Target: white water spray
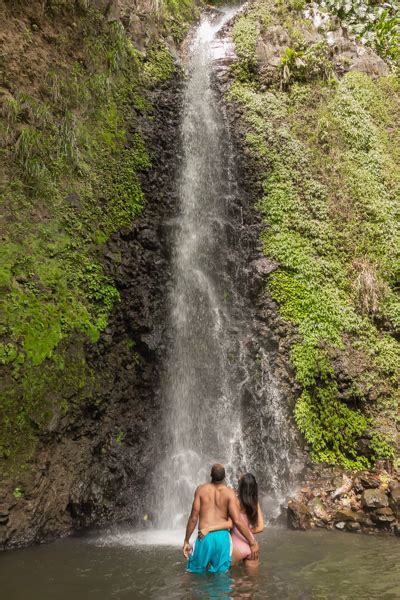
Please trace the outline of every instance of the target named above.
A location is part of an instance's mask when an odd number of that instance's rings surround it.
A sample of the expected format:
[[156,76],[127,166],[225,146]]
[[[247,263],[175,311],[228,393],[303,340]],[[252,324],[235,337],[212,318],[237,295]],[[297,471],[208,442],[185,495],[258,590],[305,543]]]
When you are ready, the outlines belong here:
[[170,301],[171,346],[166,368],[165,394],[167,411],[166,420],[166,432],[169,442],[168,455],[161,469],[158,485],[162,495],[160,522],[163,526],[175,527],[183,524],[197,484],[208,479],[210,464],[217,461],[225,464],[232,476],[241,438],[239,398],[235,395],[229,371],[229,354],[231,342],[227,335],[231,325],[229,282],[227,278],[225,261],[228,250],[225,227],[227,204],[233,192],[226,147],[224,123],[212,90],[212,62],[221,56],[221,46],[213,44],[216,34],[238,9],[229,7],[216,17],[205,16],[200,24],[190,50],[189,78],[186,88],[182,126],[183,162],[179,183],[180,217],[174,241],[173,268],[173,283]]

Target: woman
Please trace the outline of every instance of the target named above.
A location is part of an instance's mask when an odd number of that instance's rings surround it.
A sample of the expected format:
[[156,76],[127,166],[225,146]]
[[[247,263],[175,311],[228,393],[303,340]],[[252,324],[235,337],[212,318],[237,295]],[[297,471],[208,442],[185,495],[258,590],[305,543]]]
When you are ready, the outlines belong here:
[[[250,473],[245,473],[239,480],[237,497],[236,501],[243,521],[253,534],[261,533],[264,529],[264,521],[263,514],[258,499],[258,485],[254,476]],[[258,567],[259,560],[251,560],[251,550],[248,542],[235,527],[231,530],[232,548],[232,552],[231,567],[242,561],[248,567]],[[203,529],[199,532],[199,538],[204,537],[209,532],[232,527],[232,521],[228,519],[230,525],[220,523],[211,528]]]
[[[239,480],[238,493],[237,500],[242,520],[254,535],[264,530],[264,521],[263,514],[258,499],[258,485],[254,476],[250,473],[245,473]],[[233,547],[231,565],[233,566],[242,561],[248,567],[255,567],[259,565],[259,560],[250,560],[251,550],[247,541],[234,525],[231,534]]]

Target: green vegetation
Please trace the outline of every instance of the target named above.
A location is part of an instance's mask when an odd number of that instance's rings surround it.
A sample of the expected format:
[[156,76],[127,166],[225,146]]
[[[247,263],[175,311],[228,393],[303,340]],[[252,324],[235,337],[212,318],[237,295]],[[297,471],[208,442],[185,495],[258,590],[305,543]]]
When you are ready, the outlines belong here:
[[126,433],[122,431],[119,431],[115,438],[115,441],[117,445],[120,445],[123,441],[126,435]]
[[175,71],[175,66],[171,55],[166,47],[160,46],[162,47],[155,48],[150,52],[149,61],[144,66],[144,72],[147,79],[150,83],[156,84],[169,79]]
[[188,30],[190,24],[199,13],[199,10],[202,4],[202,0],[154,0],[153,5],[160,28],[160,32],[164,38],[170,36],[178,43],[182,42]]
[[256,54],[256,47],[260,32],[269,25],[270,21],[269,9],[266,5],[261,4],[254,7],[247,15],[236,20],[233,30],[233,38],[235,43],[236,53],[240,60],[232,67],[237,78],[241,81],[250,81],[256,72],[257,63]]
[[[400,370],[399,317],[399,243],[400,239],[399,206],[400,179],[399,161],[400,84],[394,75],[375,81],[362,73],[350,73],[338,81],[326,47],[321,42],[298,45],[298,30],[310,25],[293,12],[270,0],[261,0],[235,25],[235,40],[245,31],[249,49],[254,47],[254,31],[263,32],[263,21],[259,24],[260,15],[268,13],[271,24],[284,23],[293,44],[284,52],[275,78],[271,77],[267,86],[255,58],[242,52],[243,42],[238,46],[239,64],[233,69],[236,76],[228,95],[229,100],[240,106],[246,131],[245,142],[262,184],[263,194],[258,203],[266,226],[262,236],[266,255],[279,262],[280,268],[269,277],[268,290],[280,306],[282,317],[296,324],[303,340],[292,347],[291,358],[303,391],[295,409],[295,419],[310,446],[313,459],[355,468],[368,467],[371,459],[394,458],[394,446],[399,409]],[[360,454],[359,439],[368,437],[371,457]]]
[[[67,35],[57,41],[57,59],[28,90],[14,84],[12,71],[6,87],[15,93],[2,91],[0,111],[1,158],[4,169],[0,181],[1,221],[0,276],[1,297],[0,338],[0,367],[3,371],[0,410],[0,458],[6,459],[4,471],[12,471],[32,456],[38,436],[60,415],[72,410],[79,402],[96,403],[96,387],[101,374],[94,374],[86,363],[84,343],[96,343],[119,296],[112,280],[105,275],[100,258],[103,244],[122,227],[129,226],[140,215],[145,201],[139,179],[140,172],[151,165],[141,133],[140,121],[151,119],[151,95],[153,88],[173,75],[175,64],[162,36],[180,37],[193,13],[193,1],[168,1],[161,3],[161,13],[153,17],[161,30],[145,57],[138,52],[119,22],[107,24],[99,12],[90,10],[84,1],[74,8],[68,2],[46,3],[47,16],[72,13],[79,42],[70,54]],[[131,350],[135,363],[139,365],[139,356]]]
[[373,0],[326,0],[320,0],[321,9],[332,15],[336,15],[345,23],[349,30],[373,48],[385,59],[395,64],[399,65],[400,55],[400,10],[398,2],[392,0],[384,3],[377,2]]
[[18,500],[19,498],[23,497],[23,492],[20,487],[16,487],[14,490],[13,494],[14,498]]
[[292,81],[303,82],[323,79],[327,80],[332,77],[332,65],[329,58],[329,49],[326,42],[316,42],[310,45],[303,50],[301,43],[297,44],[300,48],[294,49],[289,47],[285,50],[280,64],[281,76],[281,87],[286,89],[291,85]]

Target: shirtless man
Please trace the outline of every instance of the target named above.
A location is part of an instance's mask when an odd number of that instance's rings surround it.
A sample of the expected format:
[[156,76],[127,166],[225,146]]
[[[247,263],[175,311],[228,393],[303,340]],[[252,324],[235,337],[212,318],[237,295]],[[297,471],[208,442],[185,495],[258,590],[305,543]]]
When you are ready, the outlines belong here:
[[[188,520],[183,548],[184,557],[188,560],[187,571],[195,573],[202,573],[206,571],[214,573],[228,571],[231,565],[231,540],[229,532],[233,523],[249,543],[252,552],[251,559],[258,560],[259,547],[251,532],[245,525],[240,515],[235,498],[234,491],[225,485],[225,467],[220,464],[213,464],[211,471],[211,483],[201,485],[196,489],[191,512]],[[199,520],[199,534],[193,552],[189,540]],[[200,529],[214,529],[202,538]]]

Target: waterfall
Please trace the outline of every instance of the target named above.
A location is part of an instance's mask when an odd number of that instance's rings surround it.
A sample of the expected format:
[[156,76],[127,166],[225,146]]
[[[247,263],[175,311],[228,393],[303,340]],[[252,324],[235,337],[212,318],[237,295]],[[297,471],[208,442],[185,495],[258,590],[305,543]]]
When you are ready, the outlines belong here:
[[229,282],[227,278],[225,261],[228,250],[225,224],[227,203],[232,193],[232,181],[226,149],[224,124],[212,91],[212,41],[217,32],[231,17],[237,9],[229,8],[216,18],[205,16],[200,24],[190,49],[189,75],[185,93],[181,135],[184,155],[178,183],[180,203],[178,224],[173,243],[173,279],[170,297],[170,318],[171,340],[165,378],[166,430],[169,441],[169,449],[163,468],[161,523],[165,525],[182,525],[197,485],[208,478],[211,462],[222,462],[232,469],[241,435],[239,406],[232,389],[228,365],[230,341],[227,334],[231,326]]
[[[212,462],[222,462],[226,467],[229,482],[234,483],[239,473],[255,464],[254,449],[243,437],[242,418],[244,394],[252,394],[256,402],[264,403],[257,424],[264,444],[269,425],[284,426],[284,418],[280,416],[279,399],[268,365],[258,364],[257,368],[268,385],[268,391],[258,380],[252,388],[251,375],[246,364],[246,347],[243,342],[249,334],[250,325],[244,322],[239,293],[235,288],[230,266],[232,251],[227,233],[230,226],[230,208],[238,197],[238,183],[235,175],[234,158],[226,122],[213,88],[213,64],[221,58],[221,41],[215,36],[239,8],[229,7],[203,17],[190,47],[188,72],[182,117],[181,134],[183,157],[177,184],[179,191],[179,205],[172,245],[172,278],[169,302],[169,347],[166,359],[163,391],[165,410],[164,425],[167,450],[165,458],[155,476],[157,497],[155,510],[159,527],[176,528],[185,524],[196,486],[208,479]],[[280,474],[286,469],[289,458],[286,448],[279,448],[280,431],[276,430],[271,437],[278,448],[259,449],[259,457],[273,457],[267,469],[274,490],[279,491]],[[263,397],[257,398],[262,388]]]

